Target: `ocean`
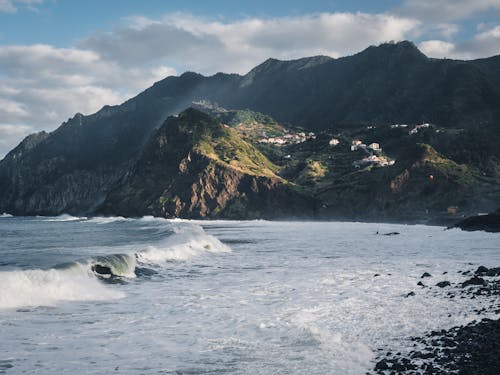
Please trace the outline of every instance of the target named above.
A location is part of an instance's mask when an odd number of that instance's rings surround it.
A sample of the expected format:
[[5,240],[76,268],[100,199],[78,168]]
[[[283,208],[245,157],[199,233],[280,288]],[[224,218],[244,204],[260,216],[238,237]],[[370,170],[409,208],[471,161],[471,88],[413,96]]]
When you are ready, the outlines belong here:
[[[495,317],[494,312],[484,312],[479,317],[477,309],[492,302],[484,299],[448,298],[447,289],[434,286],[441,281],[450,281],[453,286],[467,279],[462,273],[480,266],[500,266],[500,234],[466,232],[431,226],[338,222],[198,221],[168,220],[150,217],[135,219],[74,217],[70,216],[21,218],[4,215],[0,219],[0,373],[24,374],[364,374],[373,368],[377,355],[396,348],[403,353],[413,349],[410,337],[467,323],[483,317]],[[428,287],[416,286],[420,280]],[[425,271],[432,276],[420,278]]]

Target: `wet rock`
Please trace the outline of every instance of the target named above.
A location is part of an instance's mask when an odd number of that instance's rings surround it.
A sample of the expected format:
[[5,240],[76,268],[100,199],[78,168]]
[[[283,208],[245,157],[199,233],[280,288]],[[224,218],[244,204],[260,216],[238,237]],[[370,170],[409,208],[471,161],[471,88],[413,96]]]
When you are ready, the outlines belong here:
[[385,233],[382,235],[389,236],[397,235],[401,234],[398,232],[387,232],[389,233]]
[[493,268],[489,268],[482,266],[481,266],[475,271],[475,275],[480,276],[487,276],[489,277],[500,276],[500,267]]
[[477,270],[475,272],[476,275],[484,275],[487,271],[488,273],[488,268],[484,266],[479,266]]
[[433,276],[427,272],[424,272],[421,276],[421,278],[425,278]]
[[420,280],[417,284],[419,286],[423,287],[424,289],[425,285],[426,284],[423,284]]
[[439,282],[435,285],[441,288],[447,287],[451,285],[449,281],[443,281]]
[[409,292],[406,296],[406,298],[413,296],[415,296],[415,293],[413,291]]
[[476,276],[475,276],[471,278],[462,283],[462,286],[463,288],[471,285],[477,285],[486,286],[487,284],[487,283],[483,278]]
[[469,217],[454,225],[454,226],[467,231],[475,231],[480,230],[490,232],[500,232],[500,209],[495,212],[485,215],[475,216]]
[[386,360],[380,360],[375,366],[375,370],[378,371],[384,371],[389,369],[389,367]]

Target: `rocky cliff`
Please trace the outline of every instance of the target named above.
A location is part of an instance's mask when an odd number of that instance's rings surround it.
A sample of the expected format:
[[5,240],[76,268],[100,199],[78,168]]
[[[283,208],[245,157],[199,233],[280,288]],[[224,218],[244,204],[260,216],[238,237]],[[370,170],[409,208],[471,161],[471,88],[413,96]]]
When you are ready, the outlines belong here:
[[273,164],[253,146],[241,139],[233,129],[225,127],[216,120],[205,114],[193,109],[189,109],[175,117],[171,117],[152,136],[139,159],[130,172],[117,184],[98,211],[103,214],[134,216],[141,215],[153,215],[167,217],[200,218],[269,218],[292,217],[312,217],[316,207],[314,199],[300,192],[296,186],[275,175],[279,168]]

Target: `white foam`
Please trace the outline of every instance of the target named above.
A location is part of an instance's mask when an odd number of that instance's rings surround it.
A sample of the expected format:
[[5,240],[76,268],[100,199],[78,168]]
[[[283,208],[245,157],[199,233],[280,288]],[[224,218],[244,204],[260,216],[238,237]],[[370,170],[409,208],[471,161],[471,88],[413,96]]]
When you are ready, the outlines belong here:
[[67,222],[78,221],[82,221],[88,219],[85,217],[77,217],[67,214],[63,214],[58,216],[52,217],[40,217],[45,219],[45,221],[56,222]]
[[121,216],[118,216],[114,217],[94,217],[90,218],[84,222],[90,223],[103,224],[107,224],[117,222],[121,222],[129,220],[129,219],[126,218]]
[[208,253],[218,253],[231,252],[231,249],[213,236],[206,234],[200,226],[192,224],[187,225],[184,222],[183,225],[177,225],[173,227],[174,234],[169,237],[159,244],[154,246],[149,246],[144,250],[136,254],[138,261],[144,263],[160,265],[169,260],[186,260]]
[[75,266],[68,269],[59,269],[39,270],[41,269],[0,272],[0,309],[7,309],[31,306],[51,306],[63,301],[78,301],[115,299],[124,297],[123,293],[112,289],[101,283],[93,276],[88,274],[87,267],[75,264]]
[[0,215],[0,218],[9,218],[13,217],[13,215],[6,213],[4,213]]

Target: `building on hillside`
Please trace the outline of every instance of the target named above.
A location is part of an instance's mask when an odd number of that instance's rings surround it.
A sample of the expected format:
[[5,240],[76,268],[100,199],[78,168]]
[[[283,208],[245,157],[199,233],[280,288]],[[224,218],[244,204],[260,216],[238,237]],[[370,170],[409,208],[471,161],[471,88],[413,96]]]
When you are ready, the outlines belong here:
[[[355,151],[359,149],[359,148],[363,148],[362,146],[364,145],[361,140],[356,139],[352,141],[351,146],[351,151]],[[366,148],[366,145],[365,146]]]
[[336,146],[341,142],[337,139],[335,138],[331,138],[333,139],[330,139],[329,144],[331,146]]

